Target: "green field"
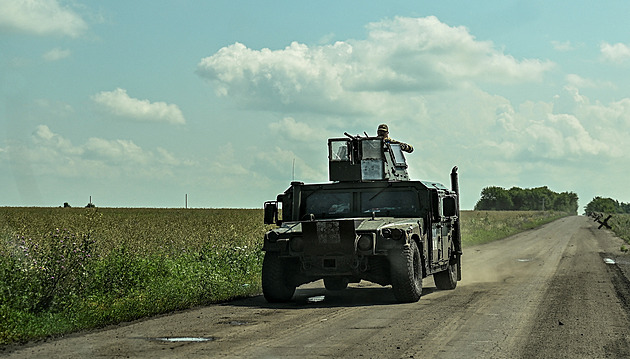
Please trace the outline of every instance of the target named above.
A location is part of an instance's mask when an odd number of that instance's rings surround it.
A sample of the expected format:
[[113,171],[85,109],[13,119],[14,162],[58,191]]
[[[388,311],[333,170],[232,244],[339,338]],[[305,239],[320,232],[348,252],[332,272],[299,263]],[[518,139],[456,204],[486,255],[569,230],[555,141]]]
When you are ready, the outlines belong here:
[[[107,208],[16,208],[0,207],[0,344],[19,342],[127,321],[158,314],[260,293],[260,276],[263,254],[261,250],[263,235],[269,227],[262,224],[262,209],[129,209]],[[462,215],[462,235],[465,247],[505,237],[559,218],[564,214],[548,212],[520,212],[464,211]]]

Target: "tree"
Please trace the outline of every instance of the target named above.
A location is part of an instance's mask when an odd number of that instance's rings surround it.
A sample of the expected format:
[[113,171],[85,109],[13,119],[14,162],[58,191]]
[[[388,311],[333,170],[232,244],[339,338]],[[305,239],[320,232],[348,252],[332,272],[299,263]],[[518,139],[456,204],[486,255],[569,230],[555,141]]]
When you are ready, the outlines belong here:
[[597,196],[590,202],[589,202],[585,208],[586,213],[600,212],[607,213],[619,213],[620,205],[616,200],[609,198],[604,198]]
[[517,187],[513,187],[508,190],[494,186],[483,188],[481,193],[481,197],[475,206],[475,210],[550,210],[566,212],[572,214],[577,214],[578,204],[578,198],[577,194],[570,192],[557,193],[551,190],[546,186],[529,189],[524,189]]
[[504,189],[500,187],[493,186],[484,188],[481,193],[481,198],[475,206],[475,210],[511,210],[513,206],[511,198],[508,192]]

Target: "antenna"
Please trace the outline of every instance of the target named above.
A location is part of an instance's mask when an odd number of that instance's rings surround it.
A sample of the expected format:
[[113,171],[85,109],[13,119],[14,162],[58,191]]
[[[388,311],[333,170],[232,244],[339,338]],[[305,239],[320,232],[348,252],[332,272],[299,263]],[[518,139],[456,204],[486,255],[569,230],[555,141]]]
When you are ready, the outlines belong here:
[[295,158],[293,159],[292,172],[292,181],[296,180],[295,179]]

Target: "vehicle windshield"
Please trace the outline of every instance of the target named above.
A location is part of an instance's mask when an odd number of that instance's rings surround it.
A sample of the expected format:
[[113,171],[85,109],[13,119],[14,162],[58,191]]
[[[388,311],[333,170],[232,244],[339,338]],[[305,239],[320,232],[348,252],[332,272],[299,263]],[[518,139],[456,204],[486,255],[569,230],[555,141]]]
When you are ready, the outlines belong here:
[[419,215],[420,209],[417,192],[409,189],[393,189],[385,188],[383,189],[373,189],[362,191],[321,191],[313,192],[305,196],[304,210],[304,214],[313,214],[315,218],[322,219],[326,218],[359,217],[371,216],[373,212],[378,216],[405,217],[414,217]]

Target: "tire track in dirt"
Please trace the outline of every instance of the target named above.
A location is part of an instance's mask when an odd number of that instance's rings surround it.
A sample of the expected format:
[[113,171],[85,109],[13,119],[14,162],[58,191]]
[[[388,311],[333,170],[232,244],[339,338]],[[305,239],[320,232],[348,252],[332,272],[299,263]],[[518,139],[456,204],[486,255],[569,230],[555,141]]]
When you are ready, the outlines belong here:
[[605,264],[604,259],[612,249],[606,232],[594,230],[591,225],[583,225],[582,230],[572,236],[552,280],[548,286],[532,324],[528,330],[530,334],[521,351],[521,357],[528,358],[573,357],[596,358],[620,358],[630,356],[630,332],[628,326],[628,304],[622,302],[628,298],[628,281],[616,265]]

